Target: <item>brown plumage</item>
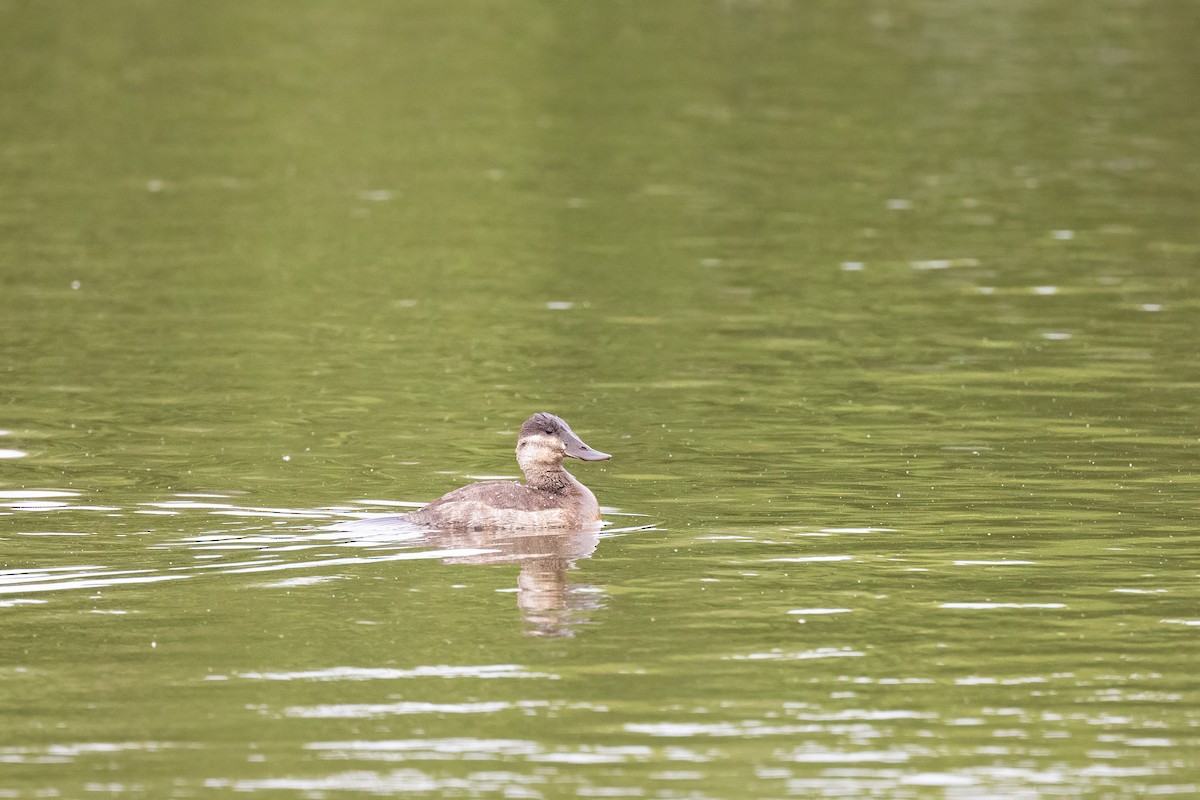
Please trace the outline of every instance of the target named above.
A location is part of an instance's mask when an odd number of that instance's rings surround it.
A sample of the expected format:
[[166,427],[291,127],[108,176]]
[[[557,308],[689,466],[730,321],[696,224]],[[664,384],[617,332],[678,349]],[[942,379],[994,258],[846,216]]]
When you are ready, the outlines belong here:
[[539,412],[528,419],[521,427],[516,450],[517,460],[526,478],[525,484],[508,481],[489,481],[473,484],[454,490],[417,511],[406,515],[406,520],[423,527],[447,529],[510,529],[578,528],[597,523],[600,518],[599,506],[593,493],[562,467],[564,456],[590,461],[607,460],[610,455],[592,449],[581,440],[562,419],[546,412]]

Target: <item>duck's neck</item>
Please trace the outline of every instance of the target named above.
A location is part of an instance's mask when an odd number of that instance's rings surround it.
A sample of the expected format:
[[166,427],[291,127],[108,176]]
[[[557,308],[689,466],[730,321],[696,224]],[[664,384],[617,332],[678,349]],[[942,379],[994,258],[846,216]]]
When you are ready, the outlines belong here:
[[527,485],[532,488],[544,491],[561,494],[571,492],[581,485],[562,466],[560,461],[559,463],[541,463],[522,465]]

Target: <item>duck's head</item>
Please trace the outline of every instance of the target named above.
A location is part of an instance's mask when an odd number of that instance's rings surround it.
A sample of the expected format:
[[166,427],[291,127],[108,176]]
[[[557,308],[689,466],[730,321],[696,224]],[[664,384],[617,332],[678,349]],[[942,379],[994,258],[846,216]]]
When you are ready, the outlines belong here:
[[553,463],[561,463],[564,457],[572,457],[587,461],[597,461],[610,459],[611,455],[592,449],[575,434],[564,420],[548,412],[539,412],[530,417],[522,426],[519,433],[517,448],[517,459],[524,469],[527,465]]

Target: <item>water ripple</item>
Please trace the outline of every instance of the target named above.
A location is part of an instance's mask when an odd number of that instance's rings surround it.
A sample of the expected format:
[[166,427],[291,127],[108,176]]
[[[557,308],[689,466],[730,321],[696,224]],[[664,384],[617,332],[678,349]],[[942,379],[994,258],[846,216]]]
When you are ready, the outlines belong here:
[[490,714],[515,709],[530,709],[548,706],[547,702],[529,701],[512,702],[502,701],[450,703],[416,702],[402,702],[378,704],[338,704],[288,707],[284,711],[284,716],[311,719],[365,719],[389,716],[402,716],[432,714]]
[[[558,680],[559,676],[551,673],[531,672],[518,665],[508,664],[488,665],[441,665],[416,667],[411,669],[369,668],[342,666],[316,670],[272,672],[253,672],[235,673],[232,677],[248,680],[285,681],[351,681],[390,680],[420,678],[436,678],[453,679],[462,678],[485,679],[541,679]],[[210,675],[205,680],[228,680],[232,676]]]

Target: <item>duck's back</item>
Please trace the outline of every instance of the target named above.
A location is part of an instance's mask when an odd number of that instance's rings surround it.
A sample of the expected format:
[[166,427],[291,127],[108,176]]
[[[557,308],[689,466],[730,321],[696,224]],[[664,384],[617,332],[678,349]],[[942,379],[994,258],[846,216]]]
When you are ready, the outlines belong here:
[[524,529],[581,527],[599,520],[599,510],[594,495],[582,485],[577,485],[582,492],[574,491],[559,493],[536,489],[510,481],[487,481],[466,486],[449,493],[407,516],[410,521],[423,526],[460,529]]

